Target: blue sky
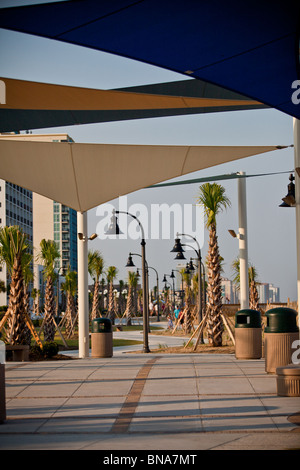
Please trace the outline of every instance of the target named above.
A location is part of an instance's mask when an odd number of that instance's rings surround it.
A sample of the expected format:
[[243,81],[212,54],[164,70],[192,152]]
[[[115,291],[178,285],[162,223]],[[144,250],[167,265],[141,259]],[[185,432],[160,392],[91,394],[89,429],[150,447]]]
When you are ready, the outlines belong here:
[[[293,143],[293,119],[276,110],[268,109],[190,116],[161,118],[35,130],[38,133],[67,132],[76,142],[97,143],[192,145],[289,145]],[[76,86],[105,89],[185,79],[182,75],[108,54],[54,41],[0,29],[0,75],[4,77]],[[294,209],[278,208],[282,197],[286,195],[289,174],[247,178],[247,204],[249,260],[257,269],[260,281],[272,283],[281,288],[281,300],[296,299],[296,245]],[[253,174],[291,171],[294,167],[293,149],[289,148],[217,166],[191,174],[195,178],[242,171]],[[224,277],[233,278],[231,263],[238,254],[238,241],[228,234],[228,228],[238,230],[237,180],[230,180],[222,183],[232,204],[230,209],[220,214],[217,220],[220,253],[224,260]],[[130,194],[127,199],[128,206],[141,203],[150,210],[152,204],[196,204],[199,184],[158,189],[146,189]],[[127,273],[125,266],[129,251],[140,253],[139,240],[105,240],[95,239],[89,247],[101,250],[107,266],[114,265],[119,268],[119,279],[126,279]],[[169,274],[176,264],[170,251],[174,243],[173,236],[170,240],[147,240],[146,251],[149,265],[157,269],[161,280],[164,273]],[[89,233],[95,232],[100,220],[96,207],[88,213]],[[208,232],[204,230],[204,241],[201,256],[206,257]],[[1,0],[0,7],[30,2],[5,2]],[[154,275],[150,272],[150,285],[155,283]],[[135,257],[136,265],[140,267],[140,260]]]

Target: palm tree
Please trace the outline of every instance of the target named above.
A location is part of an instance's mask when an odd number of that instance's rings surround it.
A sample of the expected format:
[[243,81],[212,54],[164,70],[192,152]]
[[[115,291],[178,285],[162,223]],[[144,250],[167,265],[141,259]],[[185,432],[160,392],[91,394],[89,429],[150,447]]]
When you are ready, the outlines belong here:
[[221,272],[219,249],[216,228],[216,216],[221,210],[225,209],[231,205],[230,201],[225,194],[225,188],[217,183],[204,183],[200,188],[200,192],[198,202],[203,208],[206,219],[206,226],[209,230],[208,266],[207,307],[207,331],[209,342],[214,346],[221,346],[222,342],[223,324],[221,316],[222,303],[221,296]]
[[[30,307],[30,303],[29,299],[30,297],[29,290],[29,286],[30,282],[32,282],[34,277],[30,264],[32,260],[32,256],[30,253],[26,253],[24,256],[23,272],[24,286],[24,304],[25,312],[29,318],[30,316],[31,318]],[[26,325],[25,329],[26,339],[27,337],[26,344],[30,345],[31,343],[31,332],[28,326]]]
[[100,276],[102,275],[104,266],[104,261],[99,251],[89,251],[88,256],[88,267],[89,273],[94,279],[94,288],[92,308],[91,315],[92,320],[100,316],[99,288],[100,287],[99,282]]
[[57,246],[55,242],[51,240],[47,240],[43,239],[40,244],[41,251],[39,257],[42,262],[44,266],[44,276],[46,280],[45,296],[44,303],[44,337],[45,341],[50,342],[54,340],[55,333],[55,329],[54,318],[56,311],[56,305],[54,293],[54,282],[56,278],[55,267],[55,263],[60,256]]
[[167,317],[170,313],[172,316],[172,311],[170,299],[170,287],[166,286],[165,287],[163,293],[165,304],[164,303],[164,308],[163,315]]
[[183,312],[184,318],[184,323],[183,325],[185,333],[190,333],[192,328],[191,304],[191,300],[192,290],[190,284],[190,274],[186,272],[185,268],[181,271],[182,275],[185,286],[185,304]]
[[118,307],[118,311],[120,315],[121,316],[122,316],[124,311],[125,311],[125,300],[124,295],[123,293],[125,284],[123,280],[119,280],[119,296]]
[[[259,298],[257,288],[257,278],[258,274],[256,269],[251,263],[248,268],[249,290],[249,309],[259,310]],[[239,290],[240,286],[240,262],[238,257],[232,262],[232,267],[234,272],[234,276],[233,281]]]
[[27,328],[25,316],[24,287],[24,266],[32,257],[30,253],[30,246],[26,234],[17,226],[6,227],[0,228],[0,259],[1,263],[6,263],[7,269],[11,279],[9,297],[9,304],[8,308],[10,312],[8,320],[8,336],[12,345],[18,345],[27,344]]
[[70,271],[69,267],[65,276],[65,281],[61,285],[61,289],[66,293],[67,299],[67,303],[65,315],[66,315],[66,332],[68,339],[72,335],[74,323],[75,322],[76,314],[75,297],[77,290],[77,274],[75,271],[71,271]]
[[127,323],[126,321],[127,326],[130,326],[131,324],[132,315],[135,313],[134,311],[134,307],[133,296],[135,291],[136,293],[137,282],[138,284],[138,278],[137,273],[133,272],[134,271],[129,271],[128,274],[128,284],[129,288],[127,298],[127,302],[126,309],[124,313],[124,317],[126,314]]
[[108,311],[108,319],[109,317],[114,325],[115,315],[116,315],[115,308],[113,286],[114,279],[116,278],[118,271],[116,267],[114,266],[110,266],[107,271],[107,281],[109,285],[109,290]]
[[254,266],[249,266],[249,283],[250,287],[249,298],[249,306],[250,308],[255,310],[259,310],[259,297],[257,289],[257,272]]
[[39,299],[40,291],[35,288],[32,288],[31,292],[31,296],[33,300],[33,312],[35,316],[38,316],[39,314]]

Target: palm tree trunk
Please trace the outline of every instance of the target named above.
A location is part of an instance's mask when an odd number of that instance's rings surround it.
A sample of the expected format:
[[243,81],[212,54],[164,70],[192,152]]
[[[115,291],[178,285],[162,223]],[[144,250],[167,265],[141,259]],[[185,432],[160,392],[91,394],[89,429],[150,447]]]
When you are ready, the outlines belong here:
[[222,342],[223,324],[221,316],[222,306],[222,292],[221,287],[220,264],[220,260],[218,242],[216,232],[216,225],[211,223],[209,238],[208,263],[208,267],[207,306],[208,319],[207,322],[207,331],[209,343],[216,347],[218,346],[222,346]]
[[109,293],[108,312],[108,317],[112,322],[112,324],[114,324],[115,316],[114,300],[113,287],[113,282],[110,282]]
[[186,304],[184,310],[184,330],[186,334],[189,334],[191,332],[192,328],[191,309],[191,292],[189,288],[187,288],[186,293]]
[[132,293],[132,288],[130,285],[129,287],[127,301],[126,309],[124,313],[125,316],[126,314],[126,320],[127,318],[126,324],[127,326],[131,326],[132,323],[131,322],[133,310]]
[[55,326],[53,321],[54,315],[56,309],[54,293],[52,277],[48,276],[46,284],[45,295],[45,313],[44,334],[44,338],[46,342],[51,342],[54,340],[55,332]]
[[[29,299],[29,295],[28,286],[24,284],[24,310],[28,317],[30,318],[31,316],[30,312]],[[30,346],[32,337],[31,331],[26,323],[25,328],[26,344]]]
[[259,305],[258,307],[259,299],[255,281],[251,281],[250,285],[250,289],[249,304],[250,309],[259,310]]
[[76,316],[76,312],[75,303],[73,295],[69,292],[67,292],[67,306],[66,311],[67,319],[66,328],[66,332],[67,338],[70,338],[73,333],[73,326],[74,320]]
[[99,317],[100,315],[100,311],[99,292],[99,281],[97,280],[96,279],[94,287],[93,302],[92,306],[91,319],[94,320],[94,319]]
[[26,344],[26,324],[24,316],[25,309],[24,304],[24,284],[21,264],[17,258],[14,263],[13,270],[10,287],[10,293],[9,308],[11,313],[10,318],[9,327],[9,331],[10,343],[13,345],[19,345]]

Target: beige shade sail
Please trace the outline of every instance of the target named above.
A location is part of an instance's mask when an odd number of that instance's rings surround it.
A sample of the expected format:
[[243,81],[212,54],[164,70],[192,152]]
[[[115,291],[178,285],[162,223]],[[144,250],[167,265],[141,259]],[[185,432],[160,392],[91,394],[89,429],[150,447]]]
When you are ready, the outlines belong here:
[[83,212],[115,198],[163,181],[216,165],[262,153],[277,150],[277,146],[183,146],[96,144],[45,142],[32,142],[9,140],[0,140],[0,178],[20,186],[61,203],[78,211]]

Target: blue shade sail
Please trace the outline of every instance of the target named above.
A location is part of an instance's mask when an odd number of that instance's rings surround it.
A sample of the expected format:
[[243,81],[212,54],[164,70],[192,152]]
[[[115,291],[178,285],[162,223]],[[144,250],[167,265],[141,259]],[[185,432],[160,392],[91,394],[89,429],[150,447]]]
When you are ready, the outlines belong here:
[[299,67],[299,28],[300,0],[287,0],[239,2],[235,0],[184,0],[146,0],[140,1],[118,0],[73,0],[64,2],[0,9],[0,27],[75,44],[127,57],[187,75],[239,93],[295,117],[300,119],[300,104],[291,100],[294,90],[291,85],[300,78]]

